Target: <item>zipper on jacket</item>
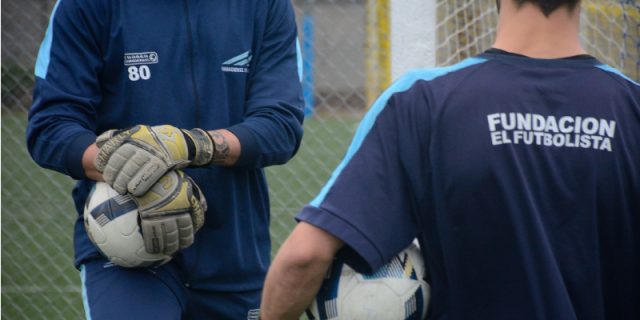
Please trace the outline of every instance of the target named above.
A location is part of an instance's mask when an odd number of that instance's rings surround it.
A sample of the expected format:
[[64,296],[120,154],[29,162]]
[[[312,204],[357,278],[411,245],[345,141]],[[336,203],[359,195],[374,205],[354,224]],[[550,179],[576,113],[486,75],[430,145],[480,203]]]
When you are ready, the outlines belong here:
[[[194,57],[194,44],[192,31],[189,10],[188,0],[183,0],[186,20],[187,36],[189,55],[190,68],[194,99],[195,99],[195,127],[200,127],[200,103],[195,74]],[[188,271],[183,280],[186,287],[191,287],[193,280],[193,276],[196,272],[201,255],[199,248],[196,248],[195,256],[191,263],[193,263],[191,267],[187,267]],[[203,128],[206,130],[209,128]]]
[[192,28],[191,27],[190,14],[188,2],[190,0],[184,0],[184,10],[186,19],[187,37],[187,42],[189,53],[189,60],[193,93],[195,101],[195,127],[200,127],[200,102],[196,80],[195,72],[194,57],[194,44]]

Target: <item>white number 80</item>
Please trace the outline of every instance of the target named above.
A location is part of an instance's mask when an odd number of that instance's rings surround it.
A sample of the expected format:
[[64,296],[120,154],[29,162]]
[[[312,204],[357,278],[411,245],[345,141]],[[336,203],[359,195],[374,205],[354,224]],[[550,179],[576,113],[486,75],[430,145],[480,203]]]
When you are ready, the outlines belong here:
[[150,79],[151,75],[150,68],[146,65],[143,65],[139,66],[131,66],[128,68],[129,78],[131,81],[146,80]]

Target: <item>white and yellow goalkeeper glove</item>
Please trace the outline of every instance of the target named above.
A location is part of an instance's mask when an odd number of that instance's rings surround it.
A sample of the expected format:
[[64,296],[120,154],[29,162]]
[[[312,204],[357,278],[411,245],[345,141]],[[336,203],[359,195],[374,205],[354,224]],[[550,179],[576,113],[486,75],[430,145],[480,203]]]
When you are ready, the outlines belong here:
[[139,197],[133,197],[138,206],[142,235],[147,252],[154,254],[159,253],[170,255],[193,244],[195,233],[202,227],[207,207],[206,199],[199,188],[190,177],[180,170],[174,170],[164,175],[143,195]]
[[161,177],[171,170],[183,168],[190,165],[199,166],[210,164],[215,150],[213,141],[209,134],[203,129],[184,130],[168,125],[152,126],[138,125],[126,130],[110,130],[103,133],[97,138],[96,143],[100,150],[95,162],[96,169],[102,173],[104,180],[120,194],[130,193],[135,196],[142,196]]

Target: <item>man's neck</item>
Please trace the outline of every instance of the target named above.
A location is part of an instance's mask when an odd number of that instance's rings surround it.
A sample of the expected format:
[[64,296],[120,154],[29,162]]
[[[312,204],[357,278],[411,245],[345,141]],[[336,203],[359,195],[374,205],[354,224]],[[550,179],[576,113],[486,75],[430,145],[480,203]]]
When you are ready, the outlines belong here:
[[567,57],[586,53],[579,42],[579,6],[571,11],[566,8],[558,8],[548,18],[534,5],[527,3],[518,8],[513,1],[507,0],[502,2],[499,19],[496,40],[492,47],[535,58],[548,59]]

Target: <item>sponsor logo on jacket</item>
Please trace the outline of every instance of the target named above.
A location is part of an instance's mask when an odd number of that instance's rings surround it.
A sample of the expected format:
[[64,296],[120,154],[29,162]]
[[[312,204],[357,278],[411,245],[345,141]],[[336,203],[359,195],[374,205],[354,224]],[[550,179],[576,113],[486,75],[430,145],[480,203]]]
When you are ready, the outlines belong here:
[[247,51],[233,57],[229,59],[222,63],[221,70],[224,72],[245,73],[249,73],[250,64],[252,57],[251,51]]
[[157,64],[159,60],[157,52],[141,52],[137,53],[124,53],[124,66],[138,65]]

